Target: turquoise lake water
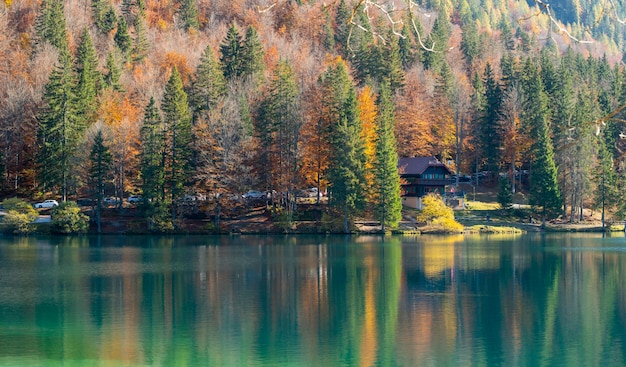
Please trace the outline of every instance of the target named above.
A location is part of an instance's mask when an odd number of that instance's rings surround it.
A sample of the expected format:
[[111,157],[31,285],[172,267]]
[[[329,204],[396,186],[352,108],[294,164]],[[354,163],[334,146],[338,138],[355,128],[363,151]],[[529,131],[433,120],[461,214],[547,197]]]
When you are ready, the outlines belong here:
[[482,236],[363,237],[321,236],[150,237],[146,236],[62,238],[0,238],[0,366],[603,366],[626,366],[626,239],[623,233],[610,238],[597,234]]

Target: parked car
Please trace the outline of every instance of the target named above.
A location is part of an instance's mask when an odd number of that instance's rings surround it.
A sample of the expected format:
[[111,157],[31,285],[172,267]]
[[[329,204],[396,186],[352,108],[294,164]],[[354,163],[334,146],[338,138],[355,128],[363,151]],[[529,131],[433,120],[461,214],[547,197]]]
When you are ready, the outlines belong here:
[[115,197],[107,197],[102,201],[107,205],[116,205],[119,203],[119,199]]
[[138,195],[130,195],[127,200],[129,203],[136,204],[141,202],[142,201],[142,197]]
[[265,199],[266,197],[266,193],[259,191],[248,191],[248,192],[242,195],[242,196],[244,199],[253,200],[258,200]]
[[46,200],[42,202],[34,204],[34,207],[39,209],[40,208],[53,208],[59,205],[57,201],[55,200]]

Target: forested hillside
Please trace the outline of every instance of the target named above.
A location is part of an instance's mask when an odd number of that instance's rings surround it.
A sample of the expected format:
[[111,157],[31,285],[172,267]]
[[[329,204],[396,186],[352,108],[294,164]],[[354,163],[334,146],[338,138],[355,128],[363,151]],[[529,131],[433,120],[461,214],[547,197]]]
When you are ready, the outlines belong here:
[[283,205],[289,219],[295,213],[295,191],[314,186],[331,192],[331,207],[347,222],[364,211],[392,226],[399,220],[397,190],[398,174],[390,168],[398,157],[434,155],[461,174],[484,171],[494,181],[506,175],[514,189],[523,183],[530,186],[530,203],[548,216],[566,215],[575,221],[583,206],[604,204],[620,218],[626,209],[624,194],[626,133],[622,109],[626,101],[625,73],[622,62],[626,31],[624,7],[617,1],[568,0],[554,1],[472,0],[386,1],[375,3],[368,0],[303,1],[233,0],[6,0],[0,6],[0,155],[3,196],[67,198],[144,195],[148,216],[177,218],[177,200],[200,193],[224,198],[253,189],[283,193]]

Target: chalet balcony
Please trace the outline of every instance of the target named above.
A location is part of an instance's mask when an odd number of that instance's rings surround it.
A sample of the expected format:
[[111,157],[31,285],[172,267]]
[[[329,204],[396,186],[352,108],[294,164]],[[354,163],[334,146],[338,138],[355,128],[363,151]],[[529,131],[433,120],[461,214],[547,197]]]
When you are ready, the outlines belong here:
[[409,181],[405,179],[401,179],[402,186],[406,186],[410,185],[415,186],[415,185],[424,186],[443,186],[455,184],[455,180],[453,178],[435,179],[414,178]]

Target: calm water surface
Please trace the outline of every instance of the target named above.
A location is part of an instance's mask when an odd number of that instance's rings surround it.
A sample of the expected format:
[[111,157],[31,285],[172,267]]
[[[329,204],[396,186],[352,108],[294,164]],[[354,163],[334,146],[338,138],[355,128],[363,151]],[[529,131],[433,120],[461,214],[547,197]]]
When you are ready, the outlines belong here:
[[626,239],[622,235],[604,238],[599,235],[529,235],[509,237],[445,237],[387,238],[384,242],[378,237],[176,237],[0,238],[0,366],[604,366],[626,366]]

